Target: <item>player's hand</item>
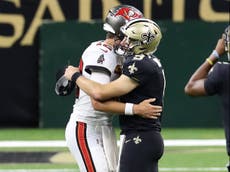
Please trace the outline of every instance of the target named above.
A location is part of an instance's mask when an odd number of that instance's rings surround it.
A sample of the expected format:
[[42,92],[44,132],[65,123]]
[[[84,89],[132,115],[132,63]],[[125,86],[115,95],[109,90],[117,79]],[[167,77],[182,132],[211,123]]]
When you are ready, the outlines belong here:
[[219,39],[216,45],[215,49],[219,55],[220,56],[224,54],[225,52],[225,46],[224,35],[221,36],[223,37]]
[[72,65],[69,66],[66,68],[64,76],[69,80],[71,80],[72,75],[76,72],[79,72],[79,68],[78,67],[70,66]]
[[156,118],[160,117],[162,110],[162,106],[154,105],[149,104],[153,102],[157,99],[153,98],[149,98],[151,99],[147,99],[143,101],[138,104],[134,104],[133,109],[135,115],[138,115],[144,118],[158,119]]

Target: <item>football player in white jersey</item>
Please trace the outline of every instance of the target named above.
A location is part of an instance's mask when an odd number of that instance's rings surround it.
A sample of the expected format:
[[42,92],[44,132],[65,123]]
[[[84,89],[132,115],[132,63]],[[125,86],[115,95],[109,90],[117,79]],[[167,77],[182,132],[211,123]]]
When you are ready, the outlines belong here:
[[[117,101],[99,102],[94,100],[83,91],[80,88],[78,97],[76,99],[71,116],[67,125],[65,134],[68,148],[76,160],[81,172],[109,172],[116,171],[118,158],[118,150],[116,138],[112,125],[112,120],[113,116],[112,113],[124,113],[125,112],[130,113],[127,109],[128,103],[121,103]],[[83,53],[79,66],[82,75],[91,80],[105,84],[115,79],[120,75],[122,62],[123,60],[115,51],[121,40],[120,27],[130,20],[143,17],[142,13],[134,7],[126,5],[123,5],[112,8],[109,12],[105,21],[103,29],[107,32],[105,40],[93,42]],[[155,99],[148,99],[139,104],[134,105],[133,108],[132,113],[141,115],[145,117],[157,118],[162,110],[161,106],[153,106],[149,104]],[[95,110],[96,109],[112,112],[110,113]]]

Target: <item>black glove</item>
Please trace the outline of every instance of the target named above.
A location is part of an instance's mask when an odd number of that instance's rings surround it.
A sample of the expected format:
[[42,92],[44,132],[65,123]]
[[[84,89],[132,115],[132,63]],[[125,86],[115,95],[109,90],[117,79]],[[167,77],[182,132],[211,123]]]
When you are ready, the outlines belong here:
[[74,82],[67,80],[64,76],[65,70],[67,66],[66,65],[63,69],[59,69],[56,74],[56,80],[55,91],[57,95],[62,96],[66,96],[70,94],[72,93],[70,92],[72,92],[76,85]]

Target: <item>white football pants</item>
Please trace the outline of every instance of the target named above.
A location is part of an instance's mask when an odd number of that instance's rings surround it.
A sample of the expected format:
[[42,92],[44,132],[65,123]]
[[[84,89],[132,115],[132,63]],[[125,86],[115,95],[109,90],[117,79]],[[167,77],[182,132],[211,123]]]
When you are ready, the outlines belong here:
[[112,172],[116,171],[117,167],[118,155],[118,150],[116,138],[114,130],[112,126],[108,126],[94,125],[88,124],[70,119],[66,127],[65,135],[66,139],[67,145],[71,153],[74,157],[79,167],[81,172]]

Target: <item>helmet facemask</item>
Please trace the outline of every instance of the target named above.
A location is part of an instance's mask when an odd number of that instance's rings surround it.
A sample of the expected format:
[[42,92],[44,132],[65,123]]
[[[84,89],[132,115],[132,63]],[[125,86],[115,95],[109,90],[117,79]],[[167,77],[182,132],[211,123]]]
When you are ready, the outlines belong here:
[[[125,51],[121,45],[120,43],[124,38],[124,34],[121,33],[118,37],[116,34],[116,37],[114,41],[115,41],[115,43],[113,47],[114,47],[114,51],[117,55],[121,56],[125,55]],[[116,41],[118,41],[119,39],[119,43],[116,43]]]
[[133,48],[135,45],[131,43],[131,42],[128,37],[125,37],[122,41],[120,45],[118,45],[116,50],[115,50],[118,55],[120,55],[124,56],[133,54]]

